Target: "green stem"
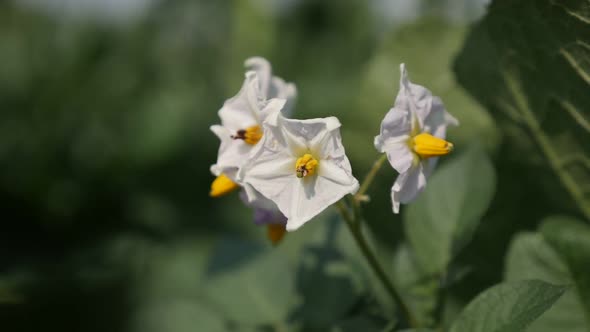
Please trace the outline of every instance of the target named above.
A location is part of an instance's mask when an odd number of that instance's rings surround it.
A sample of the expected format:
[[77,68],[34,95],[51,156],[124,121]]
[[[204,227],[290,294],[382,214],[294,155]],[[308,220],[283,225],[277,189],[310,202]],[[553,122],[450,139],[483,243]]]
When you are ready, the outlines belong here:
[[[359,248],[376,275],[386,290],[393,299],[410,327],[416,327],[416,323],[415,319],[390,280],[384,270],[371,250],[367,242],[362,233],[360,220],[358,217],[360,213],[355,212],[353,218],[350,214],[346,205],[343,201],[339,201],[336,205],[342,217],[345,221]],[[354,207],[355,205],[353,201],[353,209],[357,209],[358,207]]]
[[386,154],[382,154],[380,158],[375,161],[371,169],[368,174],[367,174],[358,191],[355,196],[355,198],[358,202],[366,192],[373,181],[377,173],[381,167],[385,160],[387,160],[387,156]]

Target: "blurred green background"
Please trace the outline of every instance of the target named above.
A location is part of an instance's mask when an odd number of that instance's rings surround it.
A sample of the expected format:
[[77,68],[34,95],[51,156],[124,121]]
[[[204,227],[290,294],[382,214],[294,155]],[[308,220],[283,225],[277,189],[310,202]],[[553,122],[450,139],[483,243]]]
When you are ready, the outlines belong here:
[[[486,1],[450,0],[443,1],[379,0],[372,1],[252,0],[235,1],[143,0],[111,1],[15,0],[0,2],[0,201],[3,208],[0,241],[0,331],[244,331],[265,330],[370,331],[369,326],[384,327],[389,321],[363,279],[352,272],[363,269],[343,262],[343,257],[359,255],[329,210],[273,248],[265,238],[265,230],[252,224],[251,213],[235,194],[214,200],[207,195],[213,179],[208,167],[215,162],[218,142],[208,127],[218,122],[217,112],[224,100],[236,94],[243,80],[243,60],[256,55],[268,58],[276,75],[296,84],[299,92],[294,118],[338,116],[343,124],[343,140],[357,178],[362,179],[378,155],[371,143],[397,92],[400,62],[406,62],[412,82],[424,85],[441,97],[448,109],[462,124],[448,133],[460,154],[475,143],[493,158],[498,175],[497,193],[470,247],[458,259],[473,267],[461,289],[455,289],[453,302],[464,303],[484,288],[502,280],[502,263],[511,234],[522,229],[533,229],[544,213],[569,211],[567,206],[535,193],[534,180],[521,175],[528,167],[506,156],[502,135],[489,114],[457,84],[451,66],[465,39],[469,25],[485,13]],[[388,192],[396,174],[386,166],[371,190],[372,201],[364,213],[377,243],[387,248],[396,247],[402,234],[401,217],[392,215]],[[237,324],[253,308],[248,290],[259,285],[262,280],[273,298],[292,289],[297,298],[269,305],[264,320]],[[252,266],[244,263],[259,254],[273,265]],[[243,270],[216,279],[207,277],[235,268]],[[242,309],[227,309],[238,304]]]

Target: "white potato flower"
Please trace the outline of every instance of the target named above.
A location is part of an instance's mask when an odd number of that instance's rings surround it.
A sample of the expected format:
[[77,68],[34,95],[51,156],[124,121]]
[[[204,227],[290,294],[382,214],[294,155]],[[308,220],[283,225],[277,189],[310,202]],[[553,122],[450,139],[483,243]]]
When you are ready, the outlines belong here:
[[244,184],[247,190],[256,190],[274,203],[287,219],[286,229],[292,232],[347,194],[357,192],[359,184],[352,174],[350,162],[346,156],[339,132],[340,122],[334,117],[305,120],[286,119],[279,111],[272,111],[263,124],[263,137],[250,159],[239,171],[238,180]]
[[211,196],[219,196],[239,187],[236,183],[236,176],[239,169],[248,158],[251,151],[263,136],[261,125],[266,115],[273,110],[280,111],[286,100],[280,99],[265,100],[261,94],[256,72],[250,70],[246,75],[246,80],[240,92],[234,97],[226,101],[218,114],[221,119],[221,125],[212,125],[211,129],[221,141],[216,164],[211,166],[211,172],[218,176],[212,184]]
[[446,155],[452,151],[453,147],[452,143],[445,141],[447,125],[458,125],[458,121],[446,111],[440,98],[432,95],[430,91],[422,86],[410,82],[404,64],[400,64],[400,88],[393,107],[386,115],[381,124],[380,134],[375,137],[374,143],[377,150],[386,153],[390,164],[399,174],[392,187],[391,195],[394,214],[399,212],[400,203],[406,204],[414,200],[425,187],[427,178],[435,166],[438,156]]
[[249,70],[246,74],[245,80],[237,95],[225,101],[223,106],[218,113],[222,124],[211,126],[211,130],[216,134],[221,141],[216,164],[211,166],[211,172],[218,177],[212,182],[210,196],[217,197],[237,189],[239,185],[236,181],[237,172],[243,163],[247,160],[250,153],[263,135],[261,125],[269,109],[282,109],[282,112],[291,112],[297,92],[294,84],[286,82],[280,78],[272,75],[271,66],[266,59],[259,57],[253,57],[245,60],[245,65]]

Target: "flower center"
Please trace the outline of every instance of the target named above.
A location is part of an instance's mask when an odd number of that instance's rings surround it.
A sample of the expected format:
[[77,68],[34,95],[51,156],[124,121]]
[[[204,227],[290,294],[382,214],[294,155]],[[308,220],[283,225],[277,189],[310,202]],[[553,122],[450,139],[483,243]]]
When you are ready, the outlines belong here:
[[296,174],[298,178],[302,178],[311,175],[313,175],[315,171],[319,164],[319,162],[310,154],[306,154],[299,158],[296,162],[295,166],[296,170]]
[[228,177],[222,173],[212,182],[211,186],[210,197],[218,197],[226,194],[240,187]]
[[238,130],[236,134],[231,136],[232,139],[240,139],[244,140],[247,144],[255,145],[262,138],[263,134],[262,130],[261,130],[260,126],[256,125],[248,128],[244,130]]
[[445,140],[431,135],[427,133],[422,133],[415,136],[411,139],[410,144],[414,152],[423,159],[439,156],[445,155],[449,153],[453,150],[453,144]]

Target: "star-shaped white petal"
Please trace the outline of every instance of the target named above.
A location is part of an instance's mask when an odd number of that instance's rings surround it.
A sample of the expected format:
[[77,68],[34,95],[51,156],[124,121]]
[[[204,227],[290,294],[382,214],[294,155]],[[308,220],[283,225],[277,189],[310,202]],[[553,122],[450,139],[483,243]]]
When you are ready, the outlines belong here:
[[[354,194],[358,189],[359,183],[352,174],[351,166],[341,142],[339,130],[340,122],[334,117],[318,119],[302,120],[287,119],[278,112],[272,112],[263,125],[265,135],[248,163],[241,168],[238,177],[240,181],[250,186],[275,203],[279,209],[288,219],[286,229],[293,232],[315,216],[347,194]],[[312,175],[301,178],[297,177],[295,164],[304,154],[309,154],[318,161],[317,171]]]

